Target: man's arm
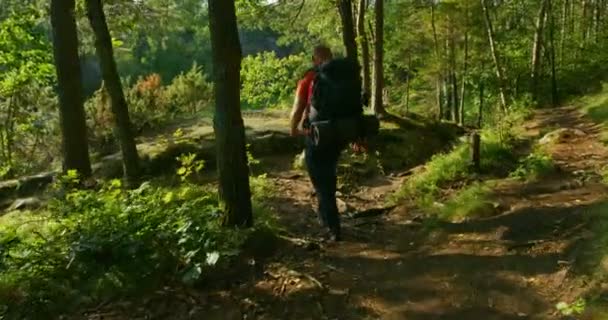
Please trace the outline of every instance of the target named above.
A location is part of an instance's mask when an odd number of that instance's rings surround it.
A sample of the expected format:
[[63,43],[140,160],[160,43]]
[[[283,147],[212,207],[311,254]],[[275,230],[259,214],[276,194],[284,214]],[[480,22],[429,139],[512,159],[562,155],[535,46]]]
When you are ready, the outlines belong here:
[[295,98],[290,117],[291,135],[294,136],[298,135],[300,133],[299,126],[302,120],[303,115],[306,108],[306,100],[301,98],[297,92]]

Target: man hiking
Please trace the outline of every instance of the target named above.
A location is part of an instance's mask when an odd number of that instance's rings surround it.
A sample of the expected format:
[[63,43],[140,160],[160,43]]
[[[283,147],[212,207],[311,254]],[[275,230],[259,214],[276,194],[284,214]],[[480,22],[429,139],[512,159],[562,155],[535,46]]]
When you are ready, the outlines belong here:
[[[297,87],[295,100],[291,114],[291,136],[297,136],[301,135],[305,137],[305,160],[307,169],[318,199],[318,212],[320,223],[330,231],[326,236],[332,241],[341,241],[341,230],[339,214],[336,201],[338,160],[347,143],[338,139],[326,138],[322,144],[313,136],[314,124],[341,117],[345,114],[362,114],[361,100],[359,95],[356,105],[350,102],[348,98],[354,94],[360,95],[360,91],[353,91],[353,87],[340,84],[351,84],[350,79],[358,77],[349,68],[351,62],[343,59],[334,60],[330,49],[325,46],[316,46],[313,51],[313,68],[307,72],[299,82]],[[342,92],[332,92],[332,90],[342,90]],[[327,81],[335,81],[328,85]],[[357,143],[357,151],[361,147]],[[345,81],[341,77],[347,77]]]

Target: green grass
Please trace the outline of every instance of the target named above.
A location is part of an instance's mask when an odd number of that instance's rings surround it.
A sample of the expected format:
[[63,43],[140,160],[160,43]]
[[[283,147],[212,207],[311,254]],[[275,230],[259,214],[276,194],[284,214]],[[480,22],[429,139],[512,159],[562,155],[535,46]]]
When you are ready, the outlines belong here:
[[608,83],[604,83],[601,91],[595,94],[589,95],[582,98],[575,102],[576,105],[580,105],[582,111],[586,114],[595,122],[604,126],[605,129],[601,136],[604,143],[608,143]]
[[438,212],[438,216],[444,219],[455,220],[472,217],[482,217],[495,214],[496,208],[496,203],[492,202],[490,197],[492,193],[491,185],[488,183],[474,183],[457,192],[457,193],[448,199],[444,206],[442,206]]
[[[436,155],[425,165],[425,170],[411,177],[407,181],[404,185],[394,196],[392,201],[395,202],[405,199],[415,200],[419,203],[425,206],[434,202],[441,193],[442,188],[454,183],[468,180],[472,172],[470,164],[469,147],[469,143],[463,142],[454,147],[452,151],[445,153]],[[482,132],[481,153],[481,171],[485,173],[501,175],[502,172],[509,172],[511,167],[516,163],[515,156],[513,152],[514,143],[510,140],[504,141],[497,133],[489,131]]]

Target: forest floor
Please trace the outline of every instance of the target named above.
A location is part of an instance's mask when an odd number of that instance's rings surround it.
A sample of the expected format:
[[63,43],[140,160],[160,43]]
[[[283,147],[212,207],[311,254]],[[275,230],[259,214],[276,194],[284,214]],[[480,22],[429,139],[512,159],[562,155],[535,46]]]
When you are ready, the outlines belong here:
[[[407,176],[375,176],[365,181],[354,192],[339,194],[345,240],[338,243],[322,243],[315,240],[320,230],[314,211],[315,201],[307,175],[284,166],[269,174],[269,178],[279,191],[270,203],[284,230],[282,245],[271,257],[257,261],[252,259],[232,277],[203,290],[167,288],[151,295],[137,311],[130,303],[114,305],[92,312],[89,319],[123,319],[126,313],[129,319],[415,319],[562,319],[555,305],[560,302],[571,303],[591,292],[597,297],[606,297],[608,286],[592,274],[595,266],[602,264],[594,250],[598,235],[595,226],[595,216],[608,208],[608,189],[600,176],[608,161],[608,149],[600,142],[601,128],[572,106],[540,111],[525,126],[525,137],[535,142],[550,128],[579,129],[582,133],[563,137],[548,148],[559,170],[533,182],[505,179],[498,181],[492,191],[492,197],[504,211],[490,217],[466,219],[459,222],[428,222],[414,205],[407,203],[391,208],[387,207],[387,198],[400,188]],[[575,319],[608,319],[608,315],[598,313],[599,308],[587,308],[587,313]],[[608,270],[608,259],[603,265]]]

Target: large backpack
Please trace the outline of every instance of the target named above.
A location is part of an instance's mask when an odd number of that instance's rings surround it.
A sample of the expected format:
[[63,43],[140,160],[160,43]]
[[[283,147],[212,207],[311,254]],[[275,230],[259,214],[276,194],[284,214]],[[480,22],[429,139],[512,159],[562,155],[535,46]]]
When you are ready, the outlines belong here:
[[340,58],[331,60],[319,66],[315,70],[316,74],[313,82],[310,117],[313,140],[317,146],[324,145],[342,145],[377,133],[378,124],[376,117],[363,117],[363,100],[359,66],[357,61],[347,58]]
[[349,118],[362,115],[363,109],[361,94],[362,90],[358,63],[352,59],[344,58],[330,60],[316,68],[316,75],[313,82],[311,105],[314,109],[312,113],[313,117],[312,121],[334,120],[338,119]]

